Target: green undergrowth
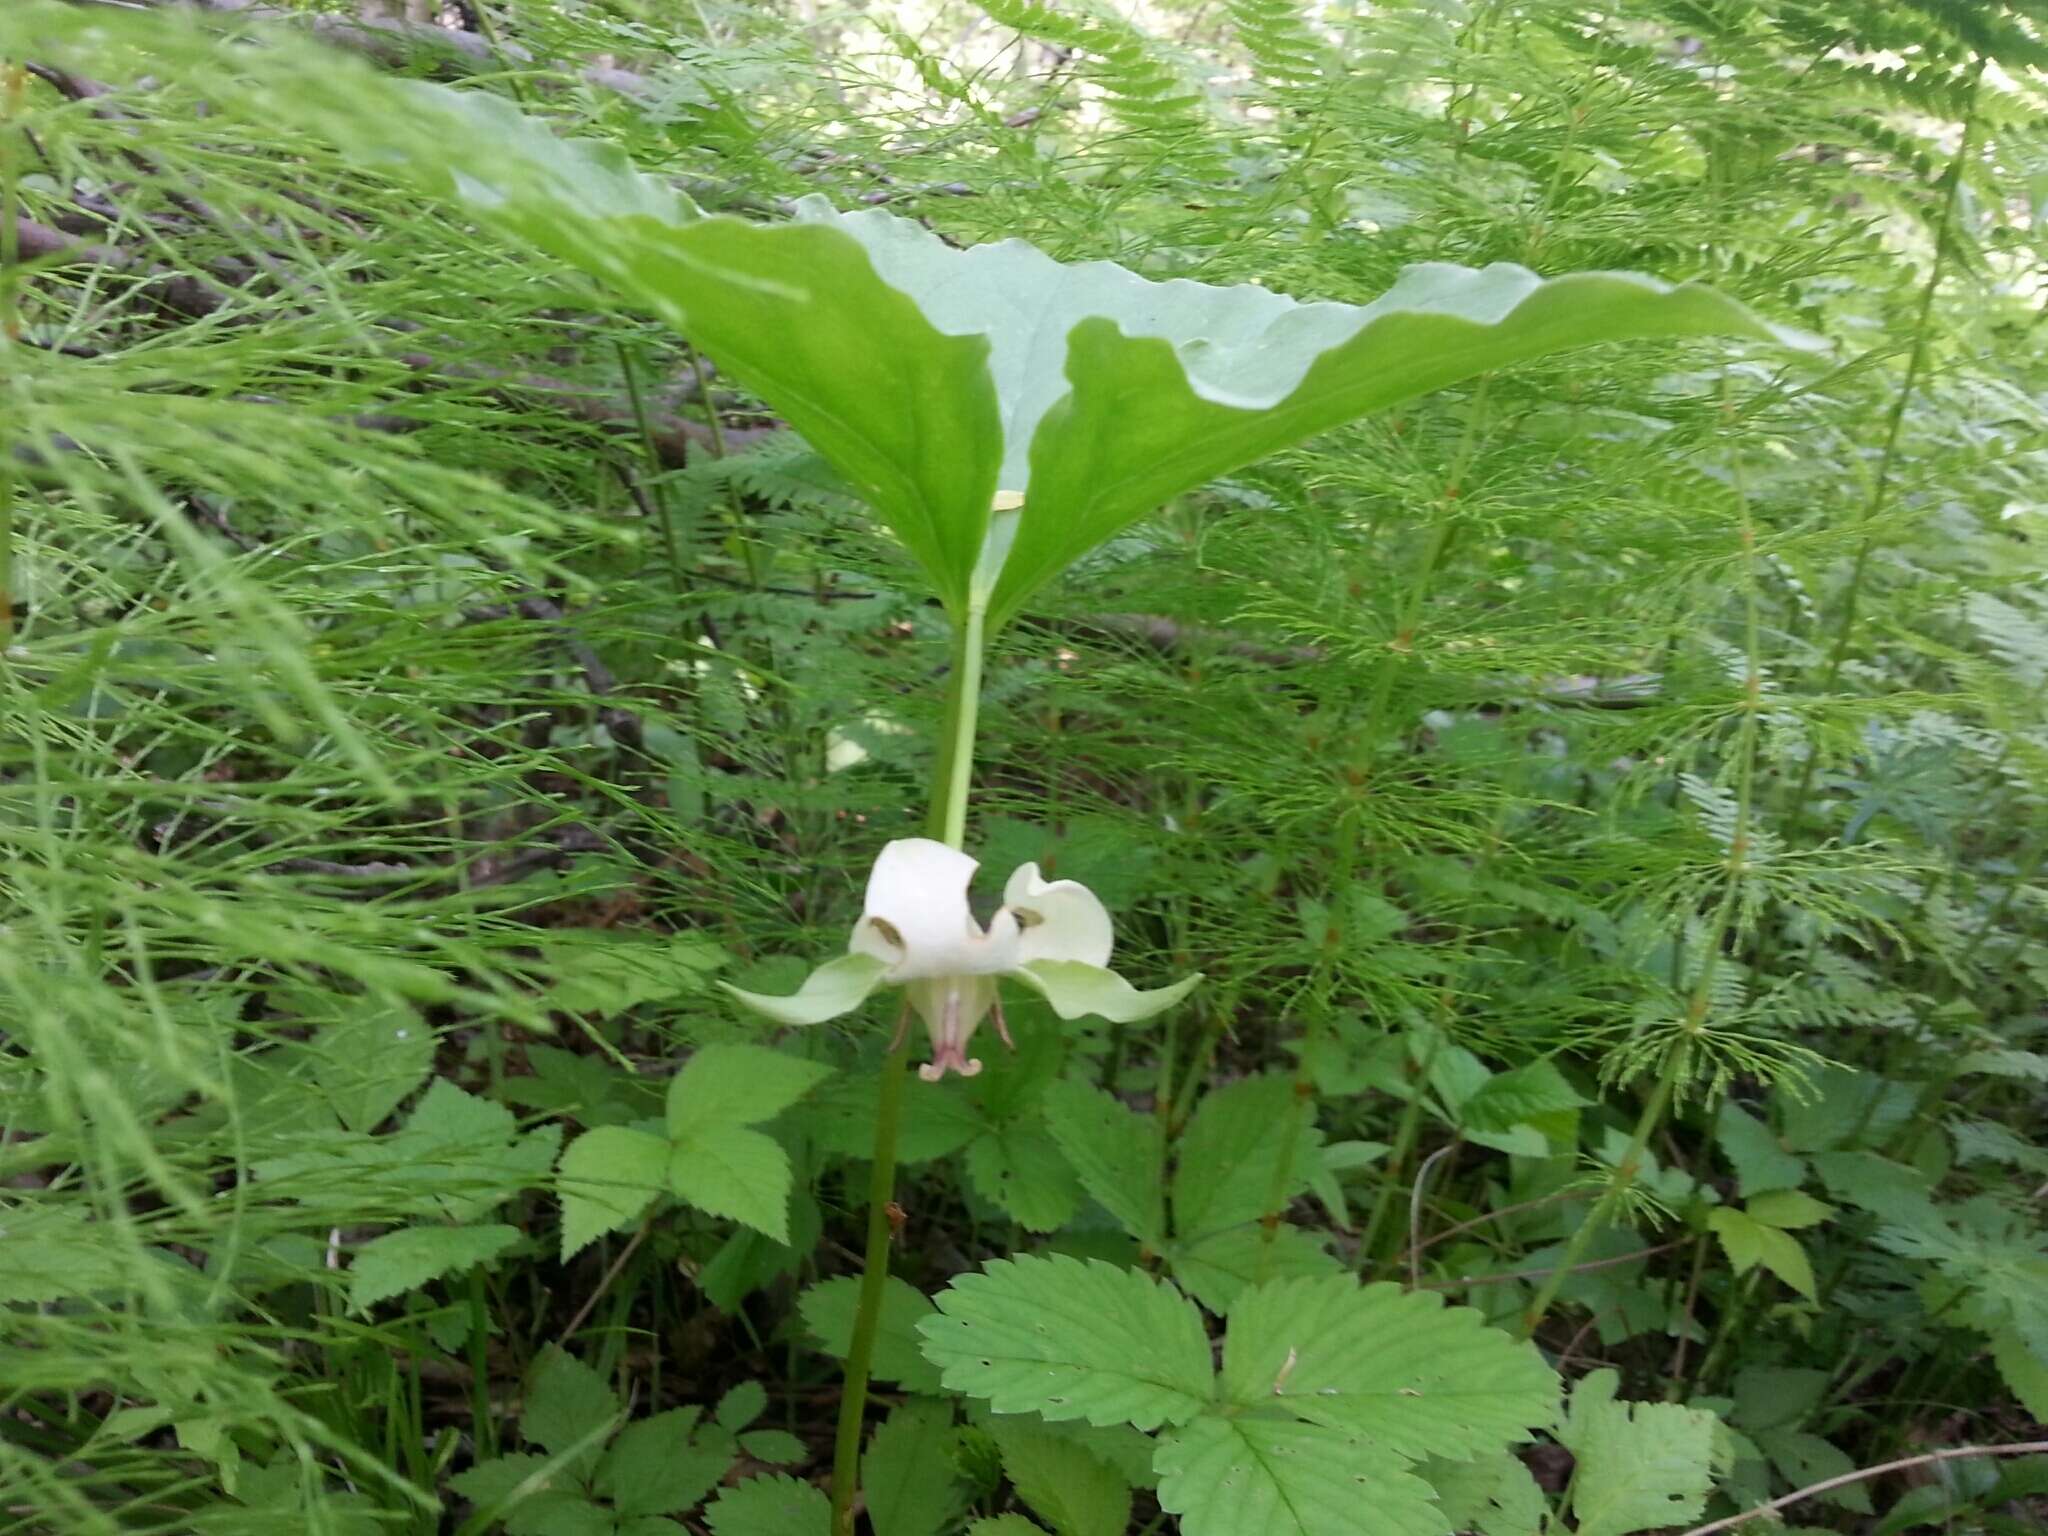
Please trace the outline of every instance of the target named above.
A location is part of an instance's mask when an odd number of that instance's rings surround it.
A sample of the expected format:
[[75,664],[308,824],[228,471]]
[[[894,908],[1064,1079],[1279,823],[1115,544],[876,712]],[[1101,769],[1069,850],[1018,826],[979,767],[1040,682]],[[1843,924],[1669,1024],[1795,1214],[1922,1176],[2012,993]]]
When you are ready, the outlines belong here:
[[[275,91],[342,67],[438,76],[615,145],[711,210],[776,221],[805,195],[914,217],[957,245],[1022,237],[1058,258],[1364,304],[1419,260],[1704,280],[1827,350],[1681,340],[1615,344],[1515,367],[1351,424],[1172,501],[1043,589],[990,652],[968,834],[981,912],[1017,864],[1085,882],[1117,917],[1117,968],[1143,988],[1203,972],[1187,1004],[1145,1024],[1067,1021],[1018,994],[978,1077],[909,1085],[862,1486],[872,1536],[1417,1536],[1687,1529],[1880,1462],[2048,1439],[2048,1246],[2043,1246],[2048,682],[2038,7],[1917,0],[1410,0],[1378,7],[941,5],[834,9],[516,0],[456,42],[307,13],[136,31],[109,8],[36,1],[0,11],[0,488],[8,601],[0,741],[0,1532],[822,1536],[891,1006],[804,1032],[743,1018],[715,982],[780,994],[843,944],[877,850],[922,830],[949,665],[945,623],[912,562],[822,459],[656,320],[392,173],[361,133],[278,120]],[[1985,1453],[1838,1485],[1784,1511],[1793,1526],[1849,1532],[2038,1529],[2048,1458]]]

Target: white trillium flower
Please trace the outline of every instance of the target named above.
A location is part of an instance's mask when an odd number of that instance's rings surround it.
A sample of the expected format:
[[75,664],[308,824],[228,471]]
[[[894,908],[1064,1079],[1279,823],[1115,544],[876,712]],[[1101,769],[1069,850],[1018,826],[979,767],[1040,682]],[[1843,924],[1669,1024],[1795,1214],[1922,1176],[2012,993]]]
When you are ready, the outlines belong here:
[[973,1077],[983,1064],[965,1053],[974,1031],[992,1011],[1005,1043],[1009,1044],[995,979],[1010,976],[1041,994],[1064,1020],[1094,1014],[1118,1023],[1148,1018],[1183,998],[1202,977],[1195,975],[1162,989],[1140,991],[1106,968],[1113,942],[1110,917],[1097,896],[1075,880],[1044,881],[1035,862],[1018,867],[1005,886],[1003,906],[984,929],[971,914],[967,892],[978,861],[935,839],[908,838],[886,844],[871,871],[863,914],[850,936],[847,955],[817,968],[794,995],[777,998],[722,985],[748,1007],[786,1025],[812,1025],[849,1013],[882,985],[901,984],[931,1036],[934,1058],[918,1070],[926,1081],[937,1081],[949,1070]]

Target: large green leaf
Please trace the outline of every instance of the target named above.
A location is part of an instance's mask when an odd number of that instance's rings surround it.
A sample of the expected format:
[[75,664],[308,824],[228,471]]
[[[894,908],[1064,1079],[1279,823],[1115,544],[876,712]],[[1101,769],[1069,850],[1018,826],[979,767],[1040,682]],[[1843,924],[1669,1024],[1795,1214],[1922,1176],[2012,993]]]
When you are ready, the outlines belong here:
[[358,1253],[351,1267],[350,1309],[364,1312],[376,1303],[415,1288],[439,1276],[468,1269],[499,1254],[516,1243],[521,1235],[517,1228],[499,1224],[476,1227],[424,1226],[392,1231],[370,1241]]
[[1516,1343],[1471,1308],[1445,1306],[1438,1296],[1381,1283],[1360,1288],[1348,1275],[1270,1283],[1241,1293],[1230,1311],[1224,1356],[1224,1396],[1248,1408],[1278,1404],[1304,1419],[1351,1432],[1403,1457],[1471,1458],[1495,1451],[1556,1420],[1559,1380],[1531,1343]]
[[947,1388],[987,1400],[999,1412],[1034,1412],[1051,1421],[1082,1419],[1098,1425],[1126,1422],[1143,1429],[1186,1421],[1210,1400],[1213,1378],[1209,1344],[1198,1310],[1168,1284],[1098,1261],[1028,1256],[989,1263],[982,1271],[961,1276],[935,1299],[941,1314],[921,1320],[925,1355],[941,1368]]
[[[392,163],[675,325],[781,413],[865,495],[956,609],[974,590],[998,625],[1070,562],[1175,495],[1337,424],[1489,370],[1596,341],[1720,334],[1795,341],[1713,290],[1630,274],[1585,273],[1547,280],[1520,266],[1416,265],[1371,304],[1302,303],[1258,287],[1153,281],[1106,262],[1063,264],[1018,239],[960,250],[918,224],[874,208],[846,214],[810,197],[781,225],[699,215],[687,200],[602,146],[564,143],[496,97],[419,84],[401,87],[351,71],[278,91],[270,109]],[[990,514],[999,489],[1024,495],[1023,509]]]
[[832,1072],[826,1065],[765,1048],[743,1044],[715,1043],[698,1048],[672,1081],[667,1098],[667,1126],[672,1137],[707,1133],[727,1127],[753,1125],[778,1115]]
[[566,1260],[603,1233],[632,1225],[668,1183],[669,1141],[636,1128],[603,1125],[578,1137],[564,1152],[557,1175],[562,1210],[561,1257]]
[[1437,1536],[1451,1529],[1434,1503],[1429,1486],[1407,1472],[1405,1461],[1351,1434],[1323,1426],[1259,1417],[1224,1418],[1204,1415],[1162,1442],[1154,1459],[1161,1476],[1158,1497],[1162,1508],[1179,1516],[1183,1536]]
[[1710,1485],[1715,1419],[1711,1413],[1674,1404],[1621,1402],[1614,1399],[1619,1376],[1610,1369],[1587,1375],[1574,1389],[1569,1416],[1558,1438],[1576,1457],[1571,1498],[1580,1536],[1625,1536],[1634,1531],[1691,1524],[1702,1513]]
[[1047,1088],[1044,1101],[1047,1129],[1076,1173],[1084,1189],[1142,1243],[1158,1249],[1165,1237],[1160,1138],[1153,1119],[1140,1115],[1098,1087],[1066,1079]]
[[953,1455],[957,1438],[951,1404],[929,1399],[911,1399],[895,1409],[873,1436],[861,1461],[861,1484],[875,1536],[934,1536],[955,1523],[963,1502]]
[[[1598,341],[1726,334],[1804,344],[1805,338],[1764,324],[1743,306],[1701,286],[1624,273],[1582,273],[1549,279],[1504,262],[1476,270],[1435,262],[1409,267],[1386,294],[1364,306],[1300,303],[1254,286],[1159,285],[1107,267],[1106,274],[1061,284],[1070,391],[1047,411],[1030,448],[1027,508],[991,604],[992,623],[1013,615],[1026,597],[1080,555],[1180,492],[1354,418],[1491,370]],[[1103,266],[1057,269],[1078,274],[1104,274]],[[1016,242],[961,254],[1012,251]]]
[[[885,1280],[878,1331],[871,1364],[875,1380],[896,1383],[914,1392],[936,1392],[940,1385],[939,1370],[922,1354],[918,1323],[935,1312],[931,1302],[907,1282],[892,1275]],[[861,1281],[855,1276],[840,1276],[812,1286],[799,1298],[799,1309],[808,1329],[826,1352],[843,1361],[849,1355]]]
[[1052,1526],[1057,1536],[1123,1536],[1129,1527],[1132,1503],[1131,1486],[1115,1468],[1080,1445],[1030,1418],[997,1416],[985,1425],[998,1447],[1005,1475],[1026,1503]]

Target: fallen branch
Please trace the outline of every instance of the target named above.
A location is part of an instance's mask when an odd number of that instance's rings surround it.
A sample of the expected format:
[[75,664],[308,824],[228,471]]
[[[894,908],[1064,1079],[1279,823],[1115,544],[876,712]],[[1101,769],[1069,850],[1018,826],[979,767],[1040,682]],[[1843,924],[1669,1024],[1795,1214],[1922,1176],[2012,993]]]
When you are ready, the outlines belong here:
[[140,290],[168,309],[195,320],[215,313],[233,298],[233,291],[200,277],[168,271],[141,261],[136,256],[117,247],[89,243],[21,214],[14,217],[15,249],[20,260],[45,262],[52,267],[98,267],[140,275]]

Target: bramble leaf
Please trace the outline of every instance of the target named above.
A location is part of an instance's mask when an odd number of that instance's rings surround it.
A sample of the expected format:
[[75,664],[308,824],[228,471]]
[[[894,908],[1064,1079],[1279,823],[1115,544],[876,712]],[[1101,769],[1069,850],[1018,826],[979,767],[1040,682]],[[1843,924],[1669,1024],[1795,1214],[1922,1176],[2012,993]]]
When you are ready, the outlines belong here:
[[350,1268],[349,1308],[366,1312],[373,1304],[408,1291],[446,1274],[464,1271],[505,1251],[518,1242],[522,1233],[512,1226],[491,1225],[480,1227],[425,1226],[402,1229],[376,1237],[359,1250]]
[[1760,1264],[1810,1300],[1815,1296],[1815,1280],[1805,1252],[1791,1235],[1738,1209],[1723,1206],[1711,1212],[1707,1221],[1739,1276]]
[[566,1148],[556,1175],[562,1214],[561,1258],[568,1259],[603,1233],[632,1225],[655,1197],[668,1187],[669,1142],[642,1130],[607,1125],[582,1134]]
[[824,1493],[814,1486],[783,1474],[755,1477],[723,1492],[706,1510],[705,1518],[714,1536],[829,1536],[831,1507]]
[[1674,1404],[1616,1402],[1618,1374],[1601,1369],[1580,1380],[1572,1395],[1567,1421],[1557,1437],[1576,1457],[1571,1502],[1581,1536],[1624,1536],[1635,1531],[1692,1524],[1703,1511],[1711,1480],[1711,1460],[1716,1420],[1711,1413]]
[[722,1128],[754,1125],[774,1118],[832,1072],[826,1065],[762,1047],[722,1043],[698,1047],[672,1081],[666,1101],[667,1125],[671,1136],[707,1135]]
[[558,1455],[575,1452],[571,1465],[580,1477],[597,1463],[603,1436],[592,1441],[592,1433],[619,1416],[622,1406],[599,1373],[552,1344],[539,1355],[530,1374],[525,1404],[519,1421],[522,1437]]
[[633,1422],[621,1431],[597,1468],[593,1485],[598,1494],[610,1500],[622,1517],[676,1514],[693,1508],[719,1483],[736,1459],[733,1436],[721,1426],[700,1424],[701,1410],[691,1406],[669,1410]]
[[793,1178],[788,1155],[778,1143],[761,1132],[740,1128],[716,1128],[687,1134],[674,1142],[668,1166],[669,1187],[677,1197],[711,1214],[736,1220],[781,1243],[788,1240],[788,1200]]
[[[885,1282],[872,1370],[875,1380],[897,1383],[913,1392],[936,1392],[940,1386],[939,1369],[924,1357],[918,1323],[936,1311],[929,1299],[906,1282],[891,1276]],[[798,1304],[807,1327],[827,1353],[843,1360],[849,1352],[860,1283],[858,1277],[846,1276],[823,1281],[805,1291]]]
[[862,1459],[861,1484],[875,1536],[936,1536],[958,1515],[962,1502],[952,1454],[956,1434],[951,1403],[928,1399],[912,1399],[899,1406],[875,1432]]

